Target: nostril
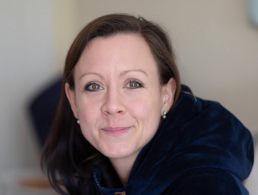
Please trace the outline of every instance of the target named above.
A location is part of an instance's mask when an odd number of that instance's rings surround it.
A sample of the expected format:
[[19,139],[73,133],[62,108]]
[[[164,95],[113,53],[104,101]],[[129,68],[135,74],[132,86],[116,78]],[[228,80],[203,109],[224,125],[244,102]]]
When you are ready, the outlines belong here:
[[120,110],[115,110],[114,108],[113,110],[107,109],[109,110],[105,110],[104,113],[108,115],[117,114],[123,114],[124,112],[125,111],[118,109]]
[[102,110],[103,113],[107,115],[119,114],[123,114],[124,113],[124,109],[122,105],[116,105],[112,104],[114,105],[103,105]]

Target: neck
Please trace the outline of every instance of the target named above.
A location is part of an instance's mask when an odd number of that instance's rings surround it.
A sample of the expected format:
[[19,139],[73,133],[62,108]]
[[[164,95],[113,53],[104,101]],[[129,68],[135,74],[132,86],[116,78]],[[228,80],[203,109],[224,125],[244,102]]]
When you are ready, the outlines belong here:
[[134,162],[136,158],[137,157],[133,158],[132,157],[130,158],[124,158],[122,159],[118,158],[110,159],[110,160],[118,175],[121,181],[124,186],[128,183],[128,181]]

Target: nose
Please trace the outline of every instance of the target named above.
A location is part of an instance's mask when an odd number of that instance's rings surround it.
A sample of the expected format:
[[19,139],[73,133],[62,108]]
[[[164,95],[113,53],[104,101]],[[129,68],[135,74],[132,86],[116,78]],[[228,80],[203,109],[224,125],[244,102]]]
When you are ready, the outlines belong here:
[[105,95],[102,107],[102,112],[106,115],[120,115],[124,113],[125,112],[125,108],[122,102],[123,102],[122,96],[119,94],[118,90],[109,90]]

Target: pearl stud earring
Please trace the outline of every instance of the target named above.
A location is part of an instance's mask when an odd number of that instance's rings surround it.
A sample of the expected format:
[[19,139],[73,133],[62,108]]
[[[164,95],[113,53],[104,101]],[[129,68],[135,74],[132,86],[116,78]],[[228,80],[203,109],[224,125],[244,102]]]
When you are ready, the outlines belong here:
[[162,118],[165,119],[167,118],[166,114],[168,113],[165,111],[162,113]]

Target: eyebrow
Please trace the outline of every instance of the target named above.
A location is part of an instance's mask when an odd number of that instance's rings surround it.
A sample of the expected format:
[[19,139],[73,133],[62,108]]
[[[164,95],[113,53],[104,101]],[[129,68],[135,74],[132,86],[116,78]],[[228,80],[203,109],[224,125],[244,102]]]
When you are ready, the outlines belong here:
[[83,78],[84,76],[91,75],[95,75],[103,79],[104,78],[101,74],[94,72],[85,72],[87,73],[83,73],[79,78],[79,80]]
[[[125,75],[131,72],[139,72],[147,76],[149,75],[144,71],[140,69],[132,69],[134,70],[129,70],[123,71],[120,75],[120,77]],[[79,80],[83,78],[84,76],[91,75],[95,75],[103,79],[105,78],[100,74],[95,72],[85,72],[87,73],[83,73],[79,78]]]
[[119,75],[122,76],[131,72],[138,72],[142,73],[147,76],[149,75],[143,70],[141,69],[135,69],[131,70],[128,70],[124,71]]

